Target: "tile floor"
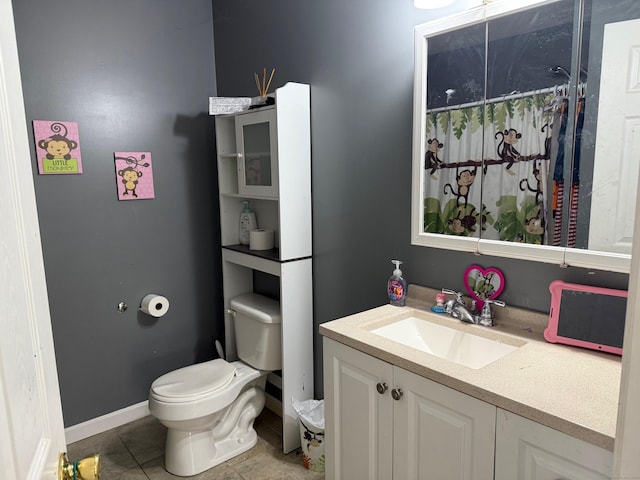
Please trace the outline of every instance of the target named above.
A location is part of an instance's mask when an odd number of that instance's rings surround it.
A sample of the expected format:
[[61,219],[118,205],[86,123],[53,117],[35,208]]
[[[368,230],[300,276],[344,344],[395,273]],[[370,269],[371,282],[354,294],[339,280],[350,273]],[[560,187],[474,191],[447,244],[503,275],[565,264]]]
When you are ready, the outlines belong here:
[[189,478],[199,480],[317,480],[324,479],[324,474],[310,471],[304,468],[302,452],[298,449],[286,455],[282,454],[281,419],[276,415],[265,408],[254,424],[259,437],[257,445],[252,449],[218,466],[192,477],[178,477],[170,474],[164,470],[164,446],[167,430],[154,417],[147,417],[68,445],[68,454],[70,461],[78,460],[99,451],[101,458],[101,480],[159,480]]

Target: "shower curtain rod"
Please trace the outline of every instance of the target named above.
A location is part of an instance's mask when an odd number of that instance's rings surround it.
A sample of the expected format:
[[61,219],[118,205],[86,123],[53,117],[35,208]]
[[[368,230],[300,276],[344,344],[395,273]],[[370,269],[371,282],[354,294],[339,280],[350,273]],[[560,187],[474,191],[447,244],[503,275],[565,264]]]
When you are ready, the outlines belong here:
[[[569,83],[541,89],[522,93],[516,93],[490,99],[483,101],[476,101],[463,104],[440,107],[432,109],[427,109],[426,114],[437,113],[449,110],[460,109],[483,105],[486,104],[499,102],[513,99],[529,97],[535,95],[556,92],[562,89],[566,91],[570,88]],[[578,86],[579,89],[585,86],[587,82],[581,82]]]

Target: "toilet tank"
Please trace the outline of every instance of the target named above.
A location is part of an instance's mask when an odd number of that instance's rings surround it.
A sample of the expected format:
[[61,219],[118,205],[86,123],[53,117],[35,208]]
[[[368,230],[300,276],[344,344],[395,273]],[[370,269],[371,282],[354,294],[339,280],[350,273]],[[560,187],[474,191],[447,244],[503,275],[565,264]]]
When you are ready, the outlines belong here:
[[240,359],[256,369],[272,371],[282,369],[281,336],[281,319],[279,302],[255,293],[248,293],[233,298],[230,303],[230,308],[236,312],[234,322],[237,352]]

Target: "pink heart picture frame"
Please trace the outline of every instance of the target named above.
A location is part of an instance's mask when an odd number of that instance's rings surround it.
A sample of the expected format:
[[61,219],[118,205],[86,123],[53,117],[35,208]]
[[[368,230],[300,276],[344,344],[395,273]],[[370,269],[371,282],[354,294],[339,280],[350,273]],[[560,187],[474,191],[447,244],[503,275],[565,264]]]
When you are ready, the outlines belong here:
[[485,269],[478,265],[471,265],[465,270],[464,277],[464,283],[471,298],[477,301],[477,309],[481,309],[487,299],[492,300],[496,299],[503,292],[505,285],[505,279],[503,274],[499,269],[492,267]]

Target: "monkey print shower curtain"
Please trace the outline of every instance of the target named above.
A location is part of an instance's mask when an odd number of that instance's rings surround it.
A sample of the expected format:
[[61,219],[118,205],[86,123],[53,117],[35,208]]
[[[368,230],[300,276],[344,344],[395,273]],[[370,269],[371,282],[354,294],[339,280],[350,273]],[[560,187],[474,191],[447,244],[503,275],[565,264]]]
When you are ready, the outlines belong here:
[[424,163],[424,231],[426,232],[540,244],[547,243],[545,238],[548,206],[547,185],[555,94],[537,94],[497,101],[488,101],[485,105],[440,109],[427,113],[426,152]]

